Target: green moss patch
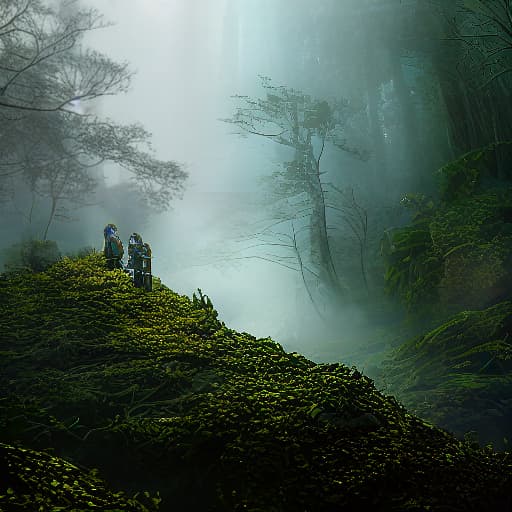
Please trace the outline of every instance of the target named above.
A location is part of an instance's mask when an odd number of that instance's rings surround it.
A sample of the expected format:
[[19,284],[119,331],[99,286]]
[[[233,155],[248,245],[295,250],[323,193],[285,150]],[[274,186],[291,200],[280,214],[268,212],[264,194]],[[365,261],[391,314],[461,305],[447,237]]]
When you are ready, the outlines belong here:
[[318,365],[295,353],[286,353],[278,343],[231,330],[220,321],[210,300],[200,292],[191,299],[162,287],[150,293],[134,288],[123,271],[105,271],[103,257],[92,255],[79,260],[64,259],[40,274],[3,275],[0,281],[0,353],[0,435],[4,442],[21,442],[32,448],[53,448],[56,454],[90,467],[97,467],[114,486],[133,491],[145,489],[162,493],[162,510],[334,511],[368,509],[398,511],[425,510],[483,510],[483,505],[506,498],[512,473],[509,457],[465,443],[409,414],[394,398],[378,392],[371,380],[354,369],[340,364]]
[[386,366],[386,375],[394,392],[402,399],[405,405],[421,416],[462,436],[468,431],[477,431],[482,442],[497,441],[498,446],[506,446],[506,440],[512,439],[512,337],[512,302],[504,302],[480,311],[463,311],[428,333],[403,344]]
[[123,493],[110,490],[94,471],[87,472],[57,457],[44,453],[0,443],[0,510],[26,512],[32,511],[45,512],[84,511],[99,510],[107,512],[148,512],[156,509],[160,499],[147,493],[140,493],[144,504],[136,498],[128,498]]

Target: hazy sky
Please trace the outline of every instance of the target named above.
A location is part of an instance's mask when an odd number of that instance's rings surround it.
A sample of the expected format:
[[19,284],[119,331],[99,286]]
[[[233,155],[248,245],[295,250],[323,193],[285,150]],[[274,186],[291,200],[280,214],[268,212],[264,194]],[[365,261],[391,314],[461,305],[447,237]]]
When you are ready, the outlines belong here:
[[[368,323],[362,311],[344,305],[366,300],[357,234],[350,231],[350,222],[340,212],[340,198],[331,186],[325,197],[333,202],[325,214],[330,248],[340,280],[350,281],[348,296],[335,301],[315,262],[321,253],[317,245],[322,223],[318,212],[303,214],[314,201],[304,189],[300,195],[284,197],[286,188],[269,179],[265,190],[261,181],[296,158],[298,148],[273,143],[270,138],[236,135],[234,126],[220,120],[231,117],[243,102],[232,95],[260,98],[267,95],[259,77],[270,77],[273,85],[299,90],[311,96],[313,109],[325,104],[313,101],[347,100],[342,114],[346,129],[342,135],[349,147],[374,152],[367,162],[313,136],[312,147],[317,159],[321,153],[321,186],[326,190],[332,185],[354,189],[358,201],[370,211],[371,248],[372,278],[380,272],[377,248],[382,231],[392,225],[381,206],[391,212],[402,192],[401,186],[416,173],[404,148],[415,136],[406,137],[401,121],[406,111],[414,111],[413,101],[403,101],[414,78],[402,63],[398,41],[388,44],[395,25],[394,16],[402,10],[389,1],[386,15],[382,15],[380,2],[352,0],[322,0],[315,5],[308,0],[78,0],[76,5],[95,8],[113,25],[86,33],[84,43],[118,62],[127,62],[135,73],[129,93],[106,97],[75,106],[121,124],[141,123],[152,135],[152,145],[157,159],[178,161],[190,173],[182,199],[175,200],[168,212],[148,218],[128,186],[129,174],[113,165],[105,163],[101,169],[112,188],[101,186],[75,214],[77,222],[64,222],[55,217],[48,234],[66,254],[86,245],[101,249],[103,225],[115,222],[125,243],[134,230],[153,246],[153,273],[176,292],[190,296],[199,288],[210,297],[227,326],[262,337],[271,336],[290,350],[298,350],[310,358],[335,360],[358,344]],[[263,249],[244,250],[238,240],[276,219],[275,204],[263,200],[273,192],[280,201],[282,230],[291,233],[290,215],[294,209],[293,232],[299,231],[298,258],[289,243],[287,257],[306,272],[317,301],[332,308],[328,318],[322,320],[314,311],[299,272],[260,259]],[[50,210],[43,197],[36,200],[42,219],[23,223],[9,233],[10,238],[36,236]],[[393,87],[393,79],[404,74],[402,92]],[[28,197],[22,186],[18,202]],[[264,247],[270,254],[280,244]],[[45,0],[58,6],[61,0]],[[404,19],[413,14],[404,10]]]
[[[231,327],[260,336],[271,336],[281,341],[289,339],[295,312],[294,307],[298,276],[291,271],[283,271],[271,264],[248,260],[237,260],[236,264],[200,266],[207,261],[220,261],[217,250],[230,251],[229,239],[237,236],[237,219],[244,223],[251,214],[257,175],[270,172],[277,163],[276,155],[264,140],[242,139],[232,134],[232,127],[218,120],[232,115],[235,104],[229,97],[233,94],[259,94],[257,74],[277,75],[265,47],[271,44],[273,25],[265,11],[258,8],[263,4],[252,1],[238,2],[245,7],[238,24],[235,12],[226,10],[226,0],[83,0],[84,5],[96,7],[115,26],[90,34],[87,43],[117,60],[128,61],[136,72],[131,91],[127,94],[105,99],[101,104],[101,114],[125,122],[141,122],[153,135],[153,146],[159,158],[175,160],[184,163],[191,176],[183,200],[174,202],[173,210],[154,219],[151,228],[141,228],[143,237],[153,245],[154,273],[175,291],[190,295],[199,287],[211,297],[223,320]],[[121,234],[136,230],[119,222]],[[107,167],[106,172],[117,176],[117,170]]]

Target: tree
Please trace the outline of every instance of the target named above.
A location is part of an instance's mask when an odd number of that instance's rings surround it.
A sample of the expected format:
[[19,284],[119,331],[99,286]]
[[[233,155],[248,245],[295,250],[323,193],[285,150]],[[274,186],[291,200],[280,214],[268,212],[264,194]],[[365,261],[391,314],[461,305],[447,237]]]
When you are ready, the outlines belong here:
[[[417,14],[426,28],[424,40],[430,39],[429,44],[423,45],[427,50],[425,58],[430,60],[447,114],[447,132],[454,155],[459,155],[491,143],[498,143],[512,139],[511,75],[512,65],[510,58],[512,47],[511,6],[509,0],[458,0],[454,2],[431,2],[422,6]],[[510,178],[510,150],[503,146],[496,154],[496,176]],[[417,23],[409,30],[416,31]]]
[[510,0],[462,0],[459,6],[457,17],[451,21],[453,33],[451,38],[462,41],[466,50],[465,58],[470,65],[475,65],[479,71],[475,75],[480,81],[479,86],[485,88],[500,77],[512,72],[512,63],[509,55],[512,50],[512,5]]
[[4,0],[0,17],[0,40],[2,51],[0,57],[0,69],[2,76],[0,87],[0,108],[15,110],[45,112],[63,111],[74,112],[72,102],[89,100],[126,91],[132,75],[126,63],[117,64],[102,54],[81,47],[81,40],[86,32],[106,27],[100,14],[95,9],[69,9],[76,1],[71,0],[63,3],[59,12],[46,6],[39,0]]
[[347,285],[338,273],[333,252],[333,237],[331,231],[329,208],[343,209],[330,202],[329,194],[335,191],[324,179],[326,172],[321,165],[322,158],[328,145],[348,153],[357,158],[367,158],[365,151],[349,145],[344,136],[344,128],[352,112],[351,106],[348,101],[335,101],[317,100],[300,91],[282,86],[274,86],[268,77],[260,77],[266,94],[264,99],[253,99],[246,96],[234,96],[242,103],[232,118],[223,120],[237,126],[240,133],[258,135],[289,149],[292,158],[270,176],[273,209],[270,221],[251,237],[256,243],[252,248],[263,246],[277,248],[277,253],[256,256],[299,271],[309,297],[320,313],[320,304],[337,303],[347,293]]
[[84,198],[93,192],[96,184],[93,178],[86,173],[83,169],[69,161],[64,160],[58,163],[53,162],[51,167],[46,166],[39,169],[38,178],[33,185],[33,191],[40,196],[49,198],[50,202],[50,210],[41,240],[46,240],[52,222],[56,219],[70,219],[69,212],[66,203],[71,203],[74,210],[79,205],[84,205]]
[[187,174],[177,162],[159,160],[153,156],[150,140],[151,136],[140,124],[121,125],[109,120],[103,120],[88,111],[87,102],[101,97],[125,92],[129,86],[132,74],[126,63],[117,63],[100,53],[84,48],[82,41],[84,34],[107,26],[98,12],[93,9],[81,9],[75,0],[63,1],[57,9],[46,6],[39,0],[6,0],[0,11],[0,120],[0,175],[1,189],[9,191],[8,182],[18,188],[22,183],[29,187],[32,196],[48,197],[50,204],[50,213],[44,231],[45,238],[51,223],[58,215],[64,201],[79,205],[98,183],[97,165],[109,160],[129,171],[147,205],[156,211],[167,208],[171,199],[181,192]]

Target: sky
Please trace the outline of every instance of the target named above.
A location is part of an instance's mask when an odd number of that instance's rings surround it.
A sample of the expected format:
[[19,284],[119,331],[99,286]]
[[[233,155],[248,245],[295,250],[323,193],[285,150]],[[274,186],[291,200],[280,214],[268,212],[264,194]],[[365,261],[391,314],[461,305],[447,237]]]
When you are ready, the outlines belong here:
[[[73,108],[122,124],[140,123],[150,134],[155,157],[179,163],[189,174],[182,197],[173,200],[169,211],[149,217],[128,187],[130,174],[108,162],[90,172],[105,176],[107,187],[101,186],[72,214],[72,223],[50,215],[49,204],[20,185],[12,202],[10,216],[22,223],[19,229],[12,227],[3,239],[5,245],[40,235],[41,225],[51,222],[48,238],[56,241],[62,253],[69,254],[86,245],[101,250],[103,225],[115,223],[126,246],[130,234],[137,231],[152,248],[154,274],[173,290],[190,297],[198,289],[209,296],[227,326],[260,337],[272,337],[290,351],[296,350],[316,361],[348,360],[348,355],[377,327],[370,311],[378,302],[383,288],[383,260],[378,252],[383,230],[408,222],[399,204],[405,190],[431,163],[431,154],[441,153],[434,136],[443,112],[441,104],[412,97],[414,90],[421,92],[417,77],[430,84],[433,77],[420,67],[427,59],[417,58],[414,65],[402,55],[404,27],[417,10],[391,0],[381,4],[376,0],[323,0],[317,4],[304,0],[101,0],[70,0],[70,7],[93,8],[103,14],[107,26],[85,33],[84,45],[119,63],[127,62],[134,75],[129,92],[74,104]],[[306,187],[301,193],[302,206],[297,206],[298,196],[284,198],[284,190],[270,175],[296,158],[298,148],[275,144],[268,138],[251,135],[241,138],[233,124],[225,123],[244,102],[233,95],[265,98],[261,77],[270,77],[273,85],[307,92],[313,100],[346,101],[347,110],[340,114],[346,128],[342,135],[349,147],[369,152],[365,161],[328,143],[321,152],[321,185],[327,199],[326,230],[335,229],[327,239],[339,279],[349,283],[347,297],[333,301],[332,284],[322,273],[327,267],[314,259],[323,258],[321,220],[317,200]],[[263,248],[249,249],[247,237],[277,216],[267,196],[273,192],[280,198],[290,233],[290,213],[297,208],[318,208],[311,214],[295,215],[293,227],[301,230],[297,253],[287,253],[294,265],[311,263],[310,286],[307,292],[299,272],[262,259]],[[340,212],[340,206],[346,207],[331,185],[354,190],[358,205],[365,207],[369,216],[366,264],[373,266],[367,273],[371,286],[365,288],[357,235],[350,230],[349,214]],[[329,316],[319,317],[308,296],[312,288],[317,301],[330,306]],[[22,221],[23,201],[34,204],[39,216]],[[312,137],[315,161],[322,146],[318,133]],[[421,121],[414,122],[423,105],[434,113],[421,112]],[[311,113],[324,103],[310,103]],[[57,7],[62,0],[45,0]]]
[[[95,99],[91,110],[101,118],[109,118],[119,123],[141,123],[152,135],[152,145],[157,159],[178,161],[189,174],[182,197],[173,201],[169,210],[145,221],[143,213],[132,205],[129,198],[115,210],[106,206],[109,199],[101,196],[95,206],[81,209],[77,214],[86,230],[73,223],[55,223],[52,229],[62,251],[73,251],[77,243],[101,250],[103,225],[115,223],[126,246],[130,234],[137,231],[152,248],[154,274],[173,290],[189,297],[199,289],[210,297],[221,318],[228,327],[260,337],[271,337],[290,351],[297,351],[318,362],[338,360],[351,363],[349,355],[372,334],[368,314],[351,305],[336,311],[336,318],[320,318],[312,307],[298,272],[255,258],[256,253],[241,249],[240,239],[253,232],[269,214],[268,204],[263,203],[261,180],[279,168],[290,156],[283,147],[255,135],[243,138],[234,133],[233,125],[221,121],[232,116],[239,105],[233,95],[263,96],[260,76],[271,77],[272,83],[302,90],[317,98],[362,97],[359,82],[368,63],[361,56],[368,32],[362,32],[355,0],[342,0],[343,9],[335,0],[323,0],[313,10],[306,0],[80,0],[80,6],[96,8],[111,25],[86,34],[84,44],[119,62],[128,62],[134,74],[129,93]],[[348,186],[354,186],[358,197],[371,200],[373,192],[361,177],[381,170],[376,162],[363,163],[327,147],[321,162]],[[128,175],[108,162],[101,167],[108,184],[124,183]],[[352,127],[349,136],[355,145],[364,145],[368,135]],[[318,37],[310,30],[323,24],[338,33],[326,33]],[[374,59],[380,59],[379,47],[374,47]],[[361,104],[361,114],[366,120],[365,105]],[[380,63],[375,63],[375,74],[381,69]],[[348,252],[355,247],[347,239]],[[314,13],[315,23],[307,17]]]
[[[297,316],[296,301],[298,276],[292,271],[251,259],[226,260],[238,257],[232,242],[261,206],[253,204],[259,176],[266,174],[278,164],[278,157],[265,140],[243,139],[235,135],[231,126],[219,120],[233,114],[235,102],[229,97],[234,94],[259,94],[257,74],[273,76],[277,83],[284,79],[275,68],[269,50],[275,27],[257,2],[250,0],[244,3],[244,17],[251,20],[250,25],[241,21],[239,26],[227,10],[226,0],[83,0],[84,4],[97,8],[114,26],[89,34],[86,43],[118,61],[128,61],[136,73],[129,93],[102,100],[98,108],[100,114],[125,123],[140,122],[153,134],[153,147],[158,158],[175,160],[183,164],[190,175],[183,198],[174,202],[171,211],[153,218],[149,226],[123,226],[121,218],[117,221],[122,237],[127,238],[130,232],[138,230],[152,246],[154,274],[175,291],[190,296],[198,287],[211,298],[221,318],[228,326],[261,337],[270,336],[291,348],[298,335],[292,329]],[[105,174],[115,181],[120,174],[116,168],[105,166]]]

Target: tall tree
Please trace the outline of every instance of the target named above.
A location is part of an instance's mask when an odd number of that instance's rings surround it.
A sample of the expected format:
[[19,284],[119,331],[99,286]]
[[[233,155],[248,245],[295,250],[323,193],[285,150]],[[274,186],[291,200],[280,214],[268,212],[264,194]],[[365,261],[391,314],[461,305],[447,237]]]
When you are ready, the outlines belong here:
[[338,272],[333,251],[333,242],[330,208],[337,208],[328,193],[334,191],[324,179],[326,172],[322,167],[322,158],[328,145],[361,159],[367,156],[364,150],[350,145],[344,137],[344,128],[351,114],[351,105],[346,101],[328,101],[315,99],[300,91],[282,86],[274,86],[269,78],[261,77],[265,97],[257,99],[241,96],[235,96],[242,104],[236,111],[233,117],[224,120],[237,126],[242,133],[256,135],[288,148],[292,158],[270,176],[273,192],[273,210],[271,220],[253,237],[263,244],[286,250],[272,257],[274,261],[299,271],[309,296],[315,305],[339,302],[348,290],[346,284]]
[[87,111],[88,102],[101,97],[122,93],[128,89],[132,75],[126,63],[116,63],[101,53],[85,48],[83,44],[83,34],[108,26],[95,9],[81,9],[75,0],[61,2],[60,9],[47,6],[40,0],[4,0],[0,10],[0,142],[0,181],[3,189],[8,189],[7,182],[14,183],[18,187],[25,182],[33,194],[49,198],[49,222],[44,229],[46,237],[50,225],[63,201],[79,204],[85,194],[90,193],[98,181],[97,165],[107,161],[114,162],[131,174],[147,204],[154,209],[165,209],[182,188],[187,174],[177,162],[156,159],[151,148],[150,134],[139,124],[121,125],[110,120],[103,120]]
[[[416,49],[430,61],[436,74],[442,101],[446,108],[450,143],[456,154],[464,153],[488,144],[512,139],[512,105],[511,101],[512,69],[511,50],[512,46],[512,17],[510,2],[506,0],[458,0],[454,2],[433,1],[418,8],[418,17],[422,22],[421,38],[424,44],[417,44]],[[511,156],[509,149],[503,147],[497,153],[497,175],[511,177],[508,162]],[[416,30],[416,42],[420,38]]]

